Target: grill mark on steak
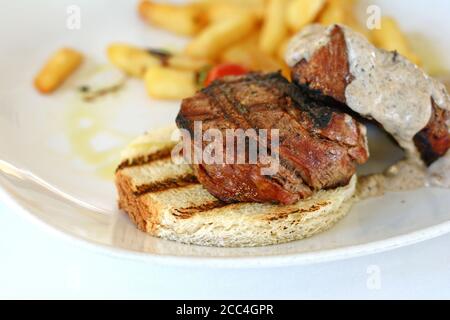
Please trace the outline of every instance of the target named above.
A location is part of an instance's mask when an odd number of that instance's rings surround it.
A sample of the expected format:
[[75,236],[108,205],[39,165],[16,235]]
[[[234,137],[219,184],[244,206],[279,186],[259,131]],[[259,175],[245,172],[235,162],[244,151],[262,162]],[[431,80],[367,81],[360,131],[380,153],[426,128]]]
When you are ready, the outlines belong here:
[[[336,140],[336,136],[332,137],[324,135],[323,130],[327,130],[331,124],[333,118],[346,115],[335,113],[337,112],[328,107],[314,102],[315,101],[302,99],[300,106],[292,100],[289,94],[296,90],[295,86],[289,82],[280,75],[275,76],[271,76],[270,81],[259,81],[258,84],[269,93],[280,98],[275,102],[277,106],[273,108],[270,104],[257,104],[257,110],[256,111],[253,104],[239,103],[246,112],[242,115],[253,127],[258,129],[283,128],[287,130],[280,130],[281,147],[287,144],[282,142],[291,135],[287,132],[295,132],[299,133],[299,139],[309,140],[311,138],[327,140],[322,143],[330,144],[330,149],[336,148],[339,144],[343,150],[349,146],[354,147],[359,141],[353,141],[346,144],[341,141]],[[247,86],[241,86],[238,87],[231,85],[227,87],[229,95],[233,100],[232,104],[236,101],[245,101],[247,94]],[[321,181],[313,178],[304,170],[295,170],[296,174],[300,173],[301,178],[309,185],[318,185],[324,187]],[[286,152],[284,148],[280,148],[280,156],[285,162],[290,164],[288,168],[296,167],[292,163],[296,157],[293,157]],[[348,136],[352,136],[356,132],[346,132],[342,126],[338,129]],[[348,177],[344,177],[337,185],[349,183]],[[355,121],[350,116],[346,116],[355,124],[355,130],[358,129]],[[300,115],[304,115],[304,121],[299,120]],[[323,113],[325,120],[320,118]],[[259,114],[263,114],[268,116],[259,116]],[[307,130],[312,128],[315,130]],[[294,144],[297,142],[290,142]]]
[[[266,126],[250,116],[259,110],[254,110],[254,106],[261,108],[260,112],[271,108],[271,105],[266,103],[259,103],[246,105],[239,100],[234,89],[234,85],[238,85],[243,88],[250,88],[250,92],[247,98],[254,99],[258,99],[256,92],[255,83],[264,88],[272,95],[280,98],[273,102],[279,105],[281,100],[286,97],[276,89],[278,88],[271,82],[276,81],[277,85],[286,80],[278,73],[272,73],[267,75],[255,77],[255,74],[250,74],[250,76],[241,83],[229,82],[227,86],[220,86],[228,103],[219,104],[222,106],[230,106],[223,111],[229,115],[231,120],[237,122],[238,127],[246,129],[277,129],[276,124],[272,123],[272,125]],[[271,177],[265,177],[292,192],[300,193],[306,196],[312,194],[311,189],[304,182],[306,175],[297,169],[293,163],[282,153],[281,148],[279,153],[281,172]],[[271,136],[267,135],[267,145],[263,141],[259,141],[263,148],[267,148],[268,152],[272,152],[271,147]],[[222,96],[219,94],[214,94],[214,98]],[[258,137],[253,138],[258,140]]]
[[[203,131],[212,128],[223,131],[227,129],[268,129],[280,129],[279,170],[274,176],[265,176],[261,174],[262,164],[238,164],[208,165],[203,163],[193,166],[194,172],[201,184],[213,195],[225,202],[246,201],[271,202],[289,204],[311,195],[314,190],[325,189],[347,184],[355,172],[356,163],[364,163],[369,156],[365,144],[361,144],[361,132],[355,120],[339,111],[329,108],[321,102],[307,97],[295,99],[290,95],[297,89],[295,85],[291,84],[278,73],[266,74],[252,73],[244,76],[224,78],[215,82],[192,97],[184,100],[177,120],[178,126],[192,131],[194,122],[199,119],[203,120]],[[251,141],[260,143],[258,134],[250,134]],[[270,133],[266,147],[270,153]],[[352,148],[360,148],[360,153],[352,152]]]
[[[308,113],[313,122],[314,130],[309,133],[319,138],[324,139],[332,142],[337,143],[343,147],[355,147],[355,145],[361,145],[366,143],[362,140],[358,141],[349,141],[348,138],[352,137],[352,133],[338,131],[333,133],[334,137],[330,137],[330,132],[327,132],[334,116],[346,116],[345,113],[337,115],[335,110],[347,111],[339,105],[330,102],[336,100],[332,99],[316,99],[322,103],[319,104],[307,94],[300,95],[297,87],[285,80],[286,86],[280,86],[289,103],[281,105],[285,112],[292,117],[295,121],[304,126],[309,124],[302,120],[302,114],[298,109]],[[356,126],[357,134],[358,137],[363,137],[360,126],[356,121],[352,119]],[[360,155],[361,150],[355,150],[355,160],[357,160]],[[293,106],[289,99],[293,99],[297,104]],[[342,134],[342,137],[336,137],[336,134]],[[326,104],[334,106],[329,108]],[[271,89],[277,89],[273,85]],[[339,127],[341,130],[346,128]],[[265,82],[264,85],[268,86]]]
[[[223,97],[219,93],[215,92],[215,87],[205,89],[205,93],[214,101],[215,105],[219,106],[224,115],[224,117],[234,123],[236,128],[246,129],[253,129],[257,130],[263,128],[254,122],[248,117],[249,111],[247,107],[239,102],[234,96],[232,91],[230,88],[232,84],[231,82],[229,86],[221,87],[223,93],[224,100],[219,100],[219,97]],[[250,138],[264,145],[263,148],[267,148],[268,152],[272,152],[271,147],[270,135],[268,135],[268,142],[266,145],[263,141],[259,141],[258,136],[252,134]],[[280,164],[288,171],[293,171],[294,166],[285,159],[281,158],[282,163]],[[277,182],[284,180],[276,175],[273,180]],[[252,76],[251,81],[259,81],[259,79],[255,80]],[[303,180],[298,180],[297,183],[303,183]],[[270,77],[274,77],[271,74]],[[281,153],[279,157],[282,157]],[[296,172],[294,172],[295,176]]]
[[[200,182],[215,196],[222,199],[244,201],[256,201],[260,200],[257,189],[275,189],[271,191],[278,193],[279,198],[292,203],[298,195],[286,190],[280,185],[274,185],[276,181],[278,184],[281,179],[272,179],[269,177],[259,175],[261,167],[259,164],[255,165],[228,165],[228,180],[237,180],[241,179],[241,175],[246,175],[252,178],[239,185],[227,186],[226,181],[222,181],[221,186],[221,190],[214,190],[218,187],[216,181],[221,178],[222,174],[220,166],[200,164],[193,167]],[[203,123],[203,129],[206,131],[209,127],[222,130],[229,129],[239,129],[238,124],[242,130],[250,127],[241,120],[236,126],[234,119],[236,115],[232,113],[233,109],[226,107],[229,102],[223,99],[219,101],[215,97],[222,97],[221,92],[217,92],[211,89],[217,86],[220,82],[216,81],[208,90],[204,90],[194,98],[185,99],[184,103],[190,104],[193,107],[180,113],[177,117],[177,125],[190,130],[192,135],[193,122],[199,118],[196,117],[198,110],[191,110],[196,109],[202,110],[207,114],[202,116],[202,119],[211,119]],[[264,201],[269,201],[274,195],[267,193],[268,198]],[[308,189],[302,193],[308,195],[312,192]],[[238,194],[245,194],[246,198],[240,198]],[[226,121],[214,121],[219,118]],[[216,115],[214,117],[210,116],[212,114]],[[267,186],[272,184],[272,188]]]

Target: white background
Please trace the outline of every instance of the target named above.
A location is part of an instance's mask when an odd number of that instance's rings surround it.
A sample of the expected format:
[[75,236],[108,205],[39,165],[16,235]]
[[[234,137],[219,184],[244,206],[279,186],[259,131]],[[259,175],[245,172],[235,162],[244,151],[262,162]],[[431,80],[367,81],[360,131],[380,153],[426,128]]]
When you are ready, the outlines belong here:
[[336,299],[340,298],[369,299],[402,298],[450,298],[450,235],[385,253],[330,263],[284,268],[239,270],[188,268],[176,268],[115,258],[89,251],[53,234],[49,234],[26,218],[15,213],[0,204],[0,298],[103,299],[288,299],[317,298]]
[[[450,235],[393,251],[380,254],[331,263],[275,269],[231,270],[219,270],[195,268],[177,268],[114,258],[87,250],[45,231],[25,218],[0,205],[0,298],[141,298],[204,299],[247,298],[251,299],[324,298],[378,298],[450,298]],[[391,5],[388,13],[405,16],[400,20],[405,28],[414,32],[427,26],[430,33],[429,39],[433,44],[448,48],[447,42],[440,43],[434,39],[442,39],[442,34],[449,35],[433,25],[448,25],[448,1],[433,1],[434,6],[430,6],[430,1],[376,1]],[[23,26],[30,17],[37,16],[52,7],[64,7],[73,1],[45,1],[38,10],[26,10],[33,2],[3,1],[1,7],[9,19],[3,20],[5,34],[3,46],[11,43],[47,52],[51,48],[45,43],[52,36],[46,32],[44,42],[38,37],[29,37],[30,29]],[[103,43],[97,43],[98,38],[106,41],[107,37],[96,34],[92,41],[92,51],[101,52],[104,48]],[[128,25],[128,21],[138,23],[133,10],[136,1],[130,0],[130,10],[126,11],[127,20],[121,22]],[[3,72],[7,81],[19,85],[16,72]],[[60,9],[61,15],[50,16],[59,23],[64,24],[65,11]],[[113,19],[112,10],[108,7],[108,14],[114,26],[119,20]],[[22,34],[28,41],[18,42],[18,34]],[[123,29],[124,35],[135,30],[130,25],[128,29]],[[9,63],[0,66],[15,71]],[[21,21],[14,13],[23,13]],[[20,51],[27,56],[31,49]],[[41,25],[35,24],[34,29],[40,30]],[[435,10],[435,14],[429,14],[430,10]]]

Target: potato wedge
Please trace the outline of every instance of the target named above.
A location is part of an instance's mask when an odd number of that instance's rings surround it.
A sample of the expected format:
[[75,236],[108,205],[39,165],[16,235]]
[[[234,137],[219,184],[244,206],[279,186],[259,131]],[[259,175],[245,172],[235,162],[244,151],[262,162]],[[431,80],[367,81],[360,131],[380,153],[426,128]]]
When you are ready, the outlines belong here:
[[287,8],[287,15],[286,17],[289,28],[294,32],[298,32],[301,28],[308,24],[313,22],[326,4],[326,0],[291,0]]
[[281,43],[285,37],[288,31],[286,20],[286,10],[288,2],[287,0],[269,0],[266,8],[264,21],[260,36],[259,42],[259,46],[261,50],[267,54],[271,55],[275,53],[278,47]]
[[172,68],[168,68],[160,66],[152,66],[147,71],[144,78],[146,90],[150,97],[158,99],[178,100],[194,95],[197,89],[196,80],[196,73],[192,71],[178,70]]
[[83,55],[79,52],[70,48],[63,48],[54,53],[37,75],[34,81],[35,88],[40,92],[44,94],[48,94],[54,91],[79,67],[83,60]]
[[376,29],[372,30],[373,41],[375,45],[386,50],[392,51],[395,50],[407,58],[415,64],[420,65],[421,62],[419,57],[412,51],[410,46],[406,37],[402,32],[396,21],[390,17],[383,17],[381,23],[381,29]]
[[138,8],[138,12],[145,20],[153,25],[181,35],[192,36],[199,32],[207,23],[206,15],[203,6],[195,3],[186,5],[177,5],[156,3],[152,1],[140,1]]
[[125,44],[111,44],[107,49],[107,55],[110,62],[117,67],[126,73],[132,76],[136,77],[143,78],[147,69],[152,66],[160,65],[160,59],[157,58],[151,55],[146,51],[140,48],[132,46]]
[[249,34],[255,29],[256,21],[255,17],[250,14],[240,14],[235,17],[223,20],[212,24],[206,28],[196,37],[192,41],[186,48],[186,52],[189,56],[202,59],[208,59],[213,60],[217,58],[222,51],[231,45],[246,37]]

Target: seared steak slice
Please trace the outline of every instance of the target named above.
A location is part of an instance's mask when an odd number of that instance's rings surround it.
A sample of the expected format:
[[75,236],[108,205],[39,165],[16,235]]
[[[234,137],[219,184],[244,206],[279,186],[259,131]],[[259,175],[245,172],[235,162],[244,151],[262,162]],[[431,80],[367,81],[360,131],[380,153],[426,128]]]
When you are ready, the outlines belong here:
[[430,165],[441,157],[446,154],[450,147],[450,138],[449,129],[447,124],[450,118],[450,113],[446,110],[439,108],[432,98],[432,105],[433,109],[431,118],[427,126],[414,137],[414,142],[421,154],[423,161],[428,165]]
[[[319,95],[323,94],[333,98],[342,103],[346,103],[345,91],[348,84],[352,82],[353,76],[350,71],[345,36],[343,31],[339,26],[335,26],[331,32],[329,42],[325,45],[318,49],[308,61],[304,59],[298,62],[292,69],[292,80],[307,92],[316,91]],[[450,148],[450,138],[449,129],[447,124],[450,119],[450,113],[438,107],[433,100],[433,111],[428,125],[414,137],[414,142],[424,162],[429,165],[445,154]]]
[[[188,129],[193,137],[195,121],[202,121],[203,132],[209,129],[219,129],[225,138],[227,129],[255,129],[257,135],[259,129],[279,129],[279,170],[273,175],[263,175],[260,170],[267,166],[262,163],[252,164],[207,164],[203,162],[193,165],[194,171],[199,180],[208,191],[218,198],[226,202],[243,201],[269,202],[289,204],[310,196],[314,191],[345,185],[355,173],[356,165],[367,161],[368,155],[365,132],[365,128],[351,117],[330,105],[311,99],[278,73],[264,74],[253,73],[239,77],[228,77],[217,81],[190,98],[184,99],[176,121],[179,128]],[[248,150],[251,139],[259,140],[258,136],[252,135],[246,141],[246,150]],[[266,147],[271,147],[269,131]],[[203,149],[210,142],[203,142]],[[224,142],[223,152],[225,155],[226,147]]]

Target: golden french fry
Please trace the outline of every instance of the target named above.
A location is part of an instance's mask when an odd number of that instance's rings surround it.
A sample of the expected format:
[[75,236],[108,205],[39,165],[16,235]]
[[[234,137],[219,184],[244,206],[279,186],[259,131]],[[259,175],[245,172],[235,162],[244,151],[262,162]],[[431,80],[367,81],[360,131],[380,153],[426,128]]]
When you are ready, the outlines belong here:
[[230,63],[242,65],[250,70],[256,70],[255,67],[254,52],[259,49],[257,45],[258,41],[258,33],[249,36],[245,38],[234,44],[225,50],[221,53],[220,61],[224,63]]
[[222,21],[226,19],[232,18],[245,12],[246,9],[238,5],[232,3],[224,2],[215,2],[217,3],[211,4],[207,7],[208,21],[211,23]]
[[372,41],[372,35],[369,29],[361,23],[353,13],[349,13],[349,16],[348,14],[345,24],[354,30],[362,34],[370,41]]
[[282,65],[281,64],[278,60],[271,56],[255,48],[254,53],[253,51],[254,66],[254,70],[258,71],[271,72],[278,71],[282,69]]
[[261,50],[267,54],[274,54],[278,47],[285,37],[287,33],[287,25],[285,17],[286,8],[288,3],[287,0],[269,0],[266,8],[264,21],[260,36],[259,42],[259,46]]
[[192,36],[199,32],[202,27],[207,23],[207,21],[203,6],[195,3],[186,5],[179,5],[156,3],[152,1],[140,1],[138,8],[139,14],[147,21],[151,24],[178,34]]
[[123,71],[129,75],[141,78],[145,75],[146,70],[151,66],[160,65],[160,59],[153,56],[143,49],[128,45],[124,44],[113,44],[108,47],[107,51],[107,55],[110,62]]
[[146,50],[126,44],[111,44],[106,51],[110,62],[123,71],[128,74],[139,78],[143,78],[148,68],[152,66],[163,66],[186,70],[199,70],[211,64],[206,60],[202,59],[195,59],[185,55],[172,53],[163,51],[159,52],[150,50]]
[[314,21],[326,3],[326,0],[292,0],[288,5],[286,13],[287,14],[286,18],[290,29],[295,32],[299,31],[303,27],[308,24]]
[[359,22],[355,14],[355,8],[356,0],[328,0],[326,4],[318,18],[318,22],[325,25],[338,24],[342,24],[346,25],[356,31],[361,33],[371,42],[371,34],[369,30]]
[[321,13],[319,17],[318,22],[325,25],[336,24],[345,24],[347,15],[353,12],[354,1],[350,0],[327,0],[327,2],[322,13]]
[[34,83],[36,89],[45,94],[51,93],[59,87],[79,66],[83,60],[83,55],[79,52],[70,48],[63,48],[54,53],[41,70],[36,77]]
[[410,60],[414,63],[418,65],[421,63],[420,59],[411,49],[407,39],[400,29],[397,23],[393,18],[389,17],[383,17],[381,23],[381,29],[374,29],[372,32],[373,41],[375,45],[386,50],[393,51],[395,50]]
[[339,24],[343,24],[345,20],[345,13],[342,7],[333,2],[328,1],[326,5],[324,10],[320,16],[318,20],[318,22],[324,25]]
[[150,97],[158,99],[164,99],[173,100],[182,99],[194,95],[197,89],[196,82],[196,73],[192,71],[179,70],[158,66],[153,66],[147,69],[144,79],[146,89]]
[[229,63],[238,64],[243,66],[251,70],[254,70],[254,66],[253,51],[249,46],[238,44],[240,45],[233,46],[224,51],[219,60],[224,63]]
[[174,54],[169,58],[167,62],[168,66],[174,68],[178,69],[185,70],[197,71],[206,67],[211,64],[208,60],[204,59],[196,59],[191,57],[184,54]]
[[246,38],[242,40],[238,43],[225,50],[221,56],[221,62],[231,63],[235,63],[244,66],[250,70],[257,71],[263,71],[267,72],[272,71],[277,71],[283,68],[282,67],[281,64],[273,57],[261,51],[258,46],[258,34]]
[[250,14],[240,14],[235,17],[223,20],[212,24],[206,28],[196,37],[192,41],[186,48],[186,53],[192,57],[204,59],[216,59],[224,49],[244,38],[254,30],[256,22],[256,20],[254,16]]
[[[201,3],[206,5],[208,9],[210,18],[215,21],[229,17],[237,10],[245,10],[250,13],[254,14],[258,18],[262,18],[264,14],[266,0],[205,0],[201,2]],[[223,14],[223,16],[220,15]]]
[[285,53],[287,49],[289,43],[291,39],[290,37],[286,37],[281,43],[277,51],[277,58],[283,61],[284,61],[285,57]]

